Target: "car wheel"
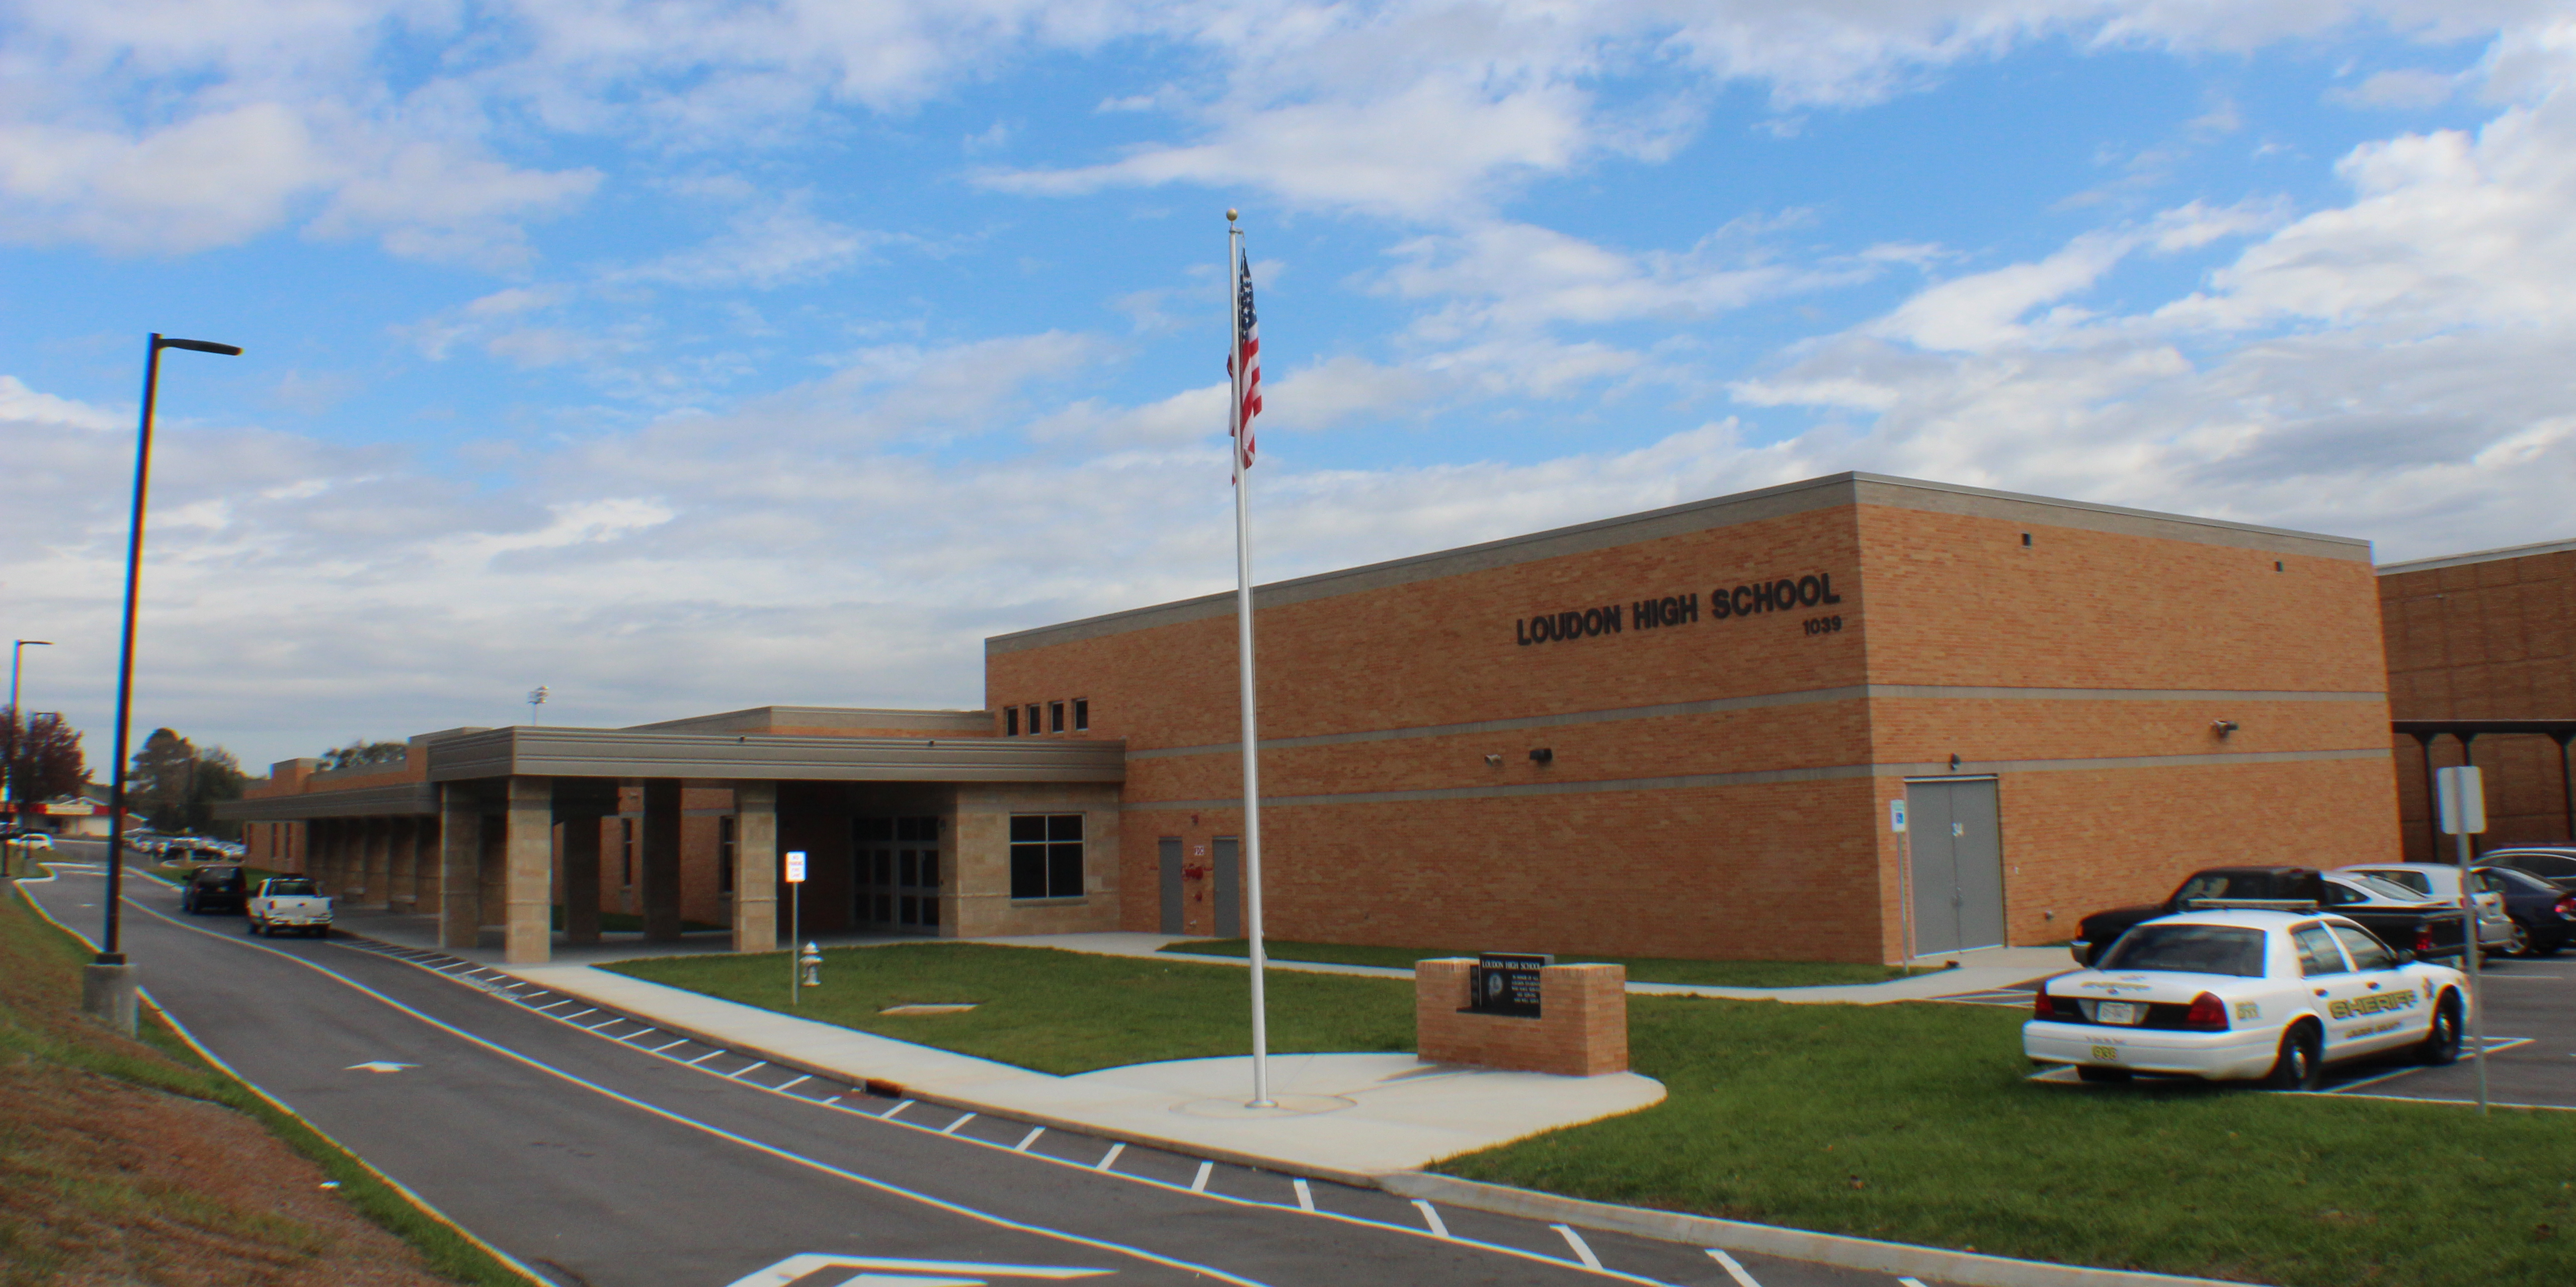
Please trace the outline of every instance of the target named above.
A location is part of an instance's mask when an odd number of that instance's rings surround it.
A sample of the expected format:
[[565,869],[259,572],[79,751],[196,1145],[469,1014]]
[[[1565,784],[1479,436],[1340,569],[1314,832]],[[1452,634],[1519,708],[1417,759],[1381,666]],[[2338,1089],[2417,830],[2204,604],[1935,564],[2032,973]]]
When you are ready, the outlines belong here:
[[2078,1065],[2076,1071],[2080,1080],[2090,1083],[2126,1083],[2132,1079],[2132,1073],[2130,1069],[2085,1065]]
[[2511,937],[2498,950],[2503,954],[2515,957],[2529,957],[2537,955],[2534,949],[2534,938],[2528,925],[2519,918],[2512,918],[2511,923],[2512,928]]
[[2279,1090],[2313,1090],[2322,1082],[2321,1044],[2317,1029],[2311,1024],[2301,1023],[2284,1034],[2274,1066],[2264,1083],[2268,1088]]
[[2427,1037],[2416,1049],[2417,1058],[2424,1064],[2438,1066],[2454,1063],[2459,1057],[2462,1047],[2462,1006],[2457,992],[2446,992],[2436,1007]]

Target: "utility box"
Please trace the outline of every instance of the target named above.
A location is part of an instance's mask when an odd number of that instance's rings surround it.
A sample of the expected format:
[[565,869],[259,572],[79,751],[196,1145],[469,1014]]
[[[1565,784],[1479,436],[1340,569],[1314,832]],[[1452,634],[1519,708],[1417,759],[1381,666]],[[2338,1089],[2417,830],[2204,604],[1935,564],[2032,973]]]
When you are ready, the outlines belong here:
[[1503,970],[1470,957],[1420,961],[1416,968],[1417,1052],[1424,1061],[1570,1076],[1596,1076],[1629,1071],[1624,966],[1606,964],[1548,965],[1537,968],[1537,996],[1486,998],[1477,995],[1476,983]]

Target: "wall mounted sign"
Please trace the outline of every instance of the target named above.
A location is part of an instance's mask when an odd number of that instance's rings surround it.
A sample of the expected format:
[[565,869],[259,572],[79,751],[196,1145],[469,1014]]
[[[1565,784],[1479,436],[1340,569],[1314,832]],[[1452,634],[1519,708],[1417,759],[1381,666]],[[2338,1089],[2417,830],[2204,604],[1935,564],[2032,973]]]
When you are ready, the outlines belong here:
[[1541,970],[1554,963],[1551,954],[1484,953],[1470,971],[1470,1003],[1463,1012],[1534,1018],[1541,1017]]
[[[1693,624],[1702,620],[1702,596],[1695,592],[1634,601],[1564,610],[1515,619],[1516,642],[1524,646]],[[1711,590],[1707,603],[1707,618],[1713,621],[1841,604],[1842,598],[1832,587],[1830,574],[1815,573]],[[1828,630],[1808,629],[1812,635],[1842,628],[1838,617]]]

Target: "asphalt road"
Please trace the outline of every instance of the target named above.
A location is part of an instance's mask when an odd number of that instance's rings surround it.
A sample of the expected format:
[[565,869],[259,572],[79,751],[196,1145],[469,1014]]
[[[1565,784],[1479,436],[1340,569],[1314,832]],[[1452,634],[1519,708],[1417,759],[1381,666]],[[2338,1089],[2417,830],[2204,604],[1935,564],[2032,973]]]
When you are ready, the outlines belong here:
[[[1571,1284],[1619,1281],[1741,1287],[1899,1287],[1892,1276],[1688,1247],[1404,1201],[1379,1191],[1315,1182],[865,1093],[591,1013],[574,1001],[484,978],[467,963],[344,940],[251,940],[240,916],[182,916],[175,891],[128,873],[123,945],[154,1000],[239,1073],[483,1239],[556,1283],[606,1287],[918,1287],[1074,1279],[1140,1284]],[[95,936],[104,890],[99,844],[65,846],[59,878],[24,888],[59,919]]]

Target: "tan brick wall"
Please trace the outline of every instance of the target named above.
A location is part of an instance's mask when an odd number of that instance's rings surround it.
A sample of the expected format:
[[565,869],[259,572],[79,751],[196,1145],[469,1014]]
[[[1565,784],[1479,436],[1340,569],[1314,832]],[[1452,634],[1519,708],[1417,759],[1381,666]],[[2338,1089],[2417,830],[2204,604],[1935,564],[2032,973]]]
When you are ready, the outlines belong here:
[[[2378,577],[2379,602],[2385,624],[2392,713],[2396,719],[2576,719],[2576,551],[2559,551]],[[2565,762],[2560,747],[2547,737],[2488,734],[2474,739],[2472,760],[2455,737],[2440,737],[2430,748],[2433,769],[2473,762],[2482,769],[2490,826],[2478,847],[2571,839]],[[2451,858],[2450,839],[2434,836],[2423,745],[2408,735],[2393,739],[2403,846],[2409,859]]]
[[[2365,861],[2393,856],[2397,816],[2375,578],[2364,560],[1874,505],[1813,511],[1263,609],[1258,620],[1264,741],[1392,732],[1396,736],[1267,747],[1262,757],[1268,932],[1275,937],[1419,947],[1733,958],[1886,960],[1902,952],[1897,847],[1884,815],[1907,775],[1992,772],[2001,777],[2007,922],[2013,942],[2054,942],[2084,913],[2166,888],[2192,866],[2251,860]],[[1129,741],[1123,928],[1160,927],[1159,839],[1182,839],[1185,853],[1241,830],[1234,622],[1224,615],[988,655],[990,705],[1088,698],[1093,734]],[[1522,646],[1514,622],[1544,611],[1697,592],[1697,624]],[[1718,620],[1710,596],[1741,581],[1829,573],[1841,604]],[[1764,697],[1740,709],[1419,735],[1404,730]],[[2082,691],[2041,697],[1890,691],[1887,686]],[[1212,932],[1202,883],[1191,884],[1188,930]],[[1789,780],[1677,785],[1675,777],[1778,774]],[[1311,800],[1387,792],[1438,793],[1409,800]],[[1808,634],[1807,619],[1836,616],[1841,629]]]
[[1597,1076],[1629,1070],[1624,966],[1595,964],[1545,967],[1541,972],[1541,1015],[1535,1018],[1467,1013],[1473,958],[1426,960],[1417,964],[1417,1054],[1426,1061],[1569,1076]]

